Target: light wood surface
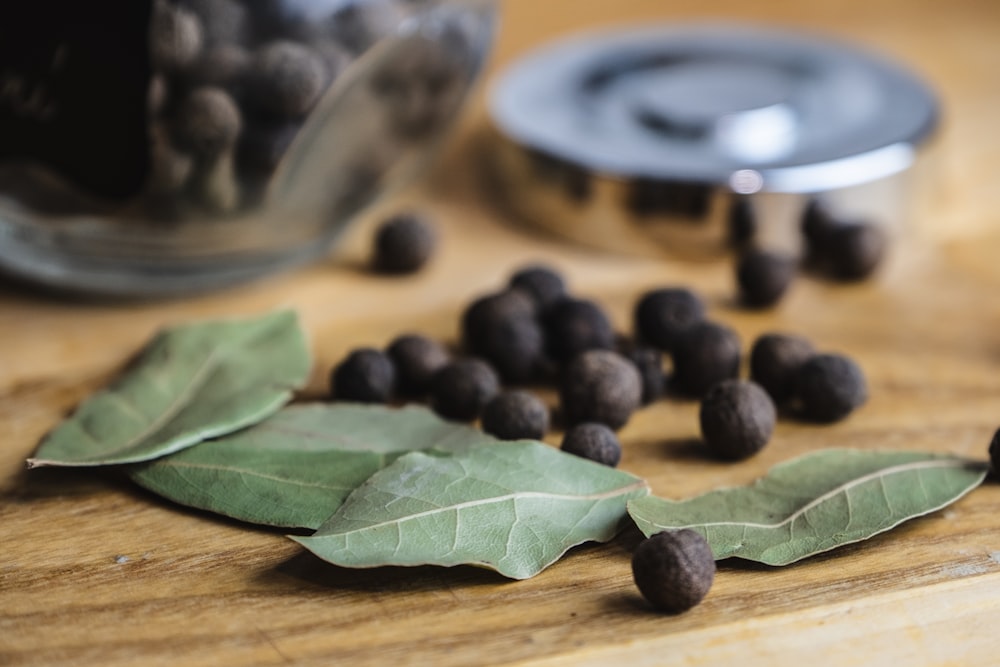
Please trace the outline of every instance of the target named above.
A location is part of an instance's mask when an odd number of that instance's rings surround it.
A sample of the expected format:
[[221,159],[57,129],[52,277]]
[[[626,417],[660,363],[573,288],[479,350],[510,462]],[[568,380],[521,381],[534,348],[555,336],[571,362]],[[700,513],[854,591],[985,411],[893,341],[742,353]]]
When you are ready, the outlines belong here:
[[882,664],[993,665],[1000,647],[994,626],[1000,603],[1000,486],[991,481],[955,505],[878,538],[780,569],[725,562],[704,604],[681,617],[650,613],[632,584],[628,558],[637,536],[628,532],[610,545],[581,547],[535,579],[516,583],[474,568],[343,570],[318,561],[276,531],[257,529],[170,505],[105,472],[22,469],[37,440],[88,394],[105,384],[158,327],[193,319],[294,306],[311,334],[318,362],[308,395],[321,395],[330,366],[357,344],[380,345],[406,329],[454,340],[461,306],[527,261],[544,260],[565,271],[575,292],[598,299],[625,331],[636,295],[650,286],[689,283],[709,299],[713,316],[736,327],[747,344],[763,330],[792,330],[858,359],[870,378],[872,401],[848,421],[827,428],[782,421],[769,448],[747,463],[709,463],[698,454],[696,404],[666,401],[641,411],[621,434],[626,449],[621,467],[648,478],[655,493],[673,498],[751,481],[782,460],[827,446],[930,450],[983,458],[1000,416],[1000,237],[994,231],[1000,222],[1000,139],[995,120],[1000,110],[1000,4],[994,2],[866,1],[662,2],[639,0],[509,0],[494,68],[555,35],[608,22],[699,17],[751,20],[829,32],[902,58],[939,88],[948,110],[934,156],[939,185],[917,233],[899,243],[877,282],[845,288],[802,279],[776,312],[751,314],[732,307],[730,270],[726,265],[685,265],[598,255],[508,225],[488,208],[469,173],[468,134],[483,123],[480,103],[426,186],[406,196],[437,215],[444,243],[431,268],[414,279],[376,279],[363,270],[369,226],[363,224],[332,261],[245,287],[187,300],[130,305],[65,302],[0,284],[0,665],[535,665]]

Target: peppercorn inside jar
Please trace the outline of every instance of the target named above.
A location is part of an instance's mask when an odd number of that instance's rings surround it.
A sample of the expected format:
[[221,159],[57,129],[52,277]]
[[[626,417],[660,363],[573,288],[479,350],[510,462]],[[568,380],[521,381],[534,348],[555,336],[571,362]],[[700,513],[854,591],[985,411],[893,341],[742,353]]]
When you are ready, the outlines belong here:
[[110,0],[100,3],[52,0],[0,9],[0,270],[53,287],[110,295],[143,296],[190,292],[242,281],[322,256],[353,217],[415,173],[455,120],[493,42],[495,0]]

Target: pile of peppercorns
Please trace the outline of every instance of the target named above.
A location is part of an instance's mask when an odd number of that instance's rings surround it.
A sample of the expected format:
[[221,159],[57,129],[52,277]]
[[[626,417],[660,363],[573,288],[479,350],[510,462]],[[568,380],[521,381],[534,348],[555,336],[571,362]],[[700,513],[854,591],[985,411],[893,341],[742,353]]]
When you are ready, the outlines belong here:
[[[880,228],[866,221],[845,219],[833,213],[830,207],[818,198],[809,203],[803,215],[801,225],[802,238],[805,249],[802,268],[822,277],[843,282],[861,281],[871,276],[883,259],[887,246],[887,237]],[[753,246],[752,240],[756,235],[757,222],[748,200],[737,199],[730,212],[730,243],[739,251],[735,265],[735,279],[740,303],[747,308],[767,308],[776,305],[788,291],[800,268],[800,263],[790,256],[779,252],[761,249]]]
[[[153,3],[149,34],[152,75],[148,92],[151,161],[144,202],[151,216],[174,218],[192,209],[218,214],[232,213],[259,203],[269,182],[312,110],[349,65],[383,36],[392,35],[409,10],[407,2],[349,3],[319,19],[278,2],[264,3],[247,0],[157,0]],[[446,48],[430,43],[411,46],[405,57],[384,66],[371,85],[372,95],[385,105],[390,133],[407,141],[426,136],[445,124],[452,102],[444,98],[458,94],[462,77],[460,35],[456,32]],[[370,188],[360,182],[356,189]]]
[[[618,336],[598,303],[570,295],[560,274],[545,266],[529,266],[514,273],[502,290],[476,298],[462,314],[460,352],[456,355],[439,342],[413,333],[395,338],[384,351],[368,347],[351,352],[331,373],[332,396],[338,400],[380,402],[426,398],[437,413],[450,420],[481,421],[483,430],[503,440],[543,438],[550,426],[549,408],[524,385],[556,384],[559,396],[559,414],[565,427],[562,450],[614,468],[620,461],[622,449],[616,433],[639,407],[653,402],[666,393],[700,400],[700,427],[707,453],[732,462],[757,454],[770,441],[780,409],[819,424],[841,420],[867,400],[867,384],[859,365],[844,355],[818,353],[809,341],[797,335],[770,333],[760,336],[750,349],[750,380],[741,380],[742,344],[733,328],[707,319],[704,301],[686,287],[666,287],[645,292],[634,308],[634,338]],[[641,593],[658,610],[677,614],[699,604],[711,587],[716,569],[711,547],[699,533],[685,530],[656,534],[640,544],[632,558],[633,577]],[[372,268],[403,264],[408,272],[422,265],[425,258],[411,266],[392,254],[405,257],[428,236],[419,216],[392,218],[377,231]],[[386,229],[398,227],[399,247],[381,242]],[[664,373],[664,354],[671,358],[672,373]],[[522,387],[504,390],[504,384]]]
[[[761,335],[750,352],[750,380],[739,380],[743,350],[737,333],[727,326],[707,319],[704,302],[687,288],[671,287],[649,291],[640,298],[634,312],[635,338],[619,337],[599,304],[570,294],[562,277],[550,268],[533,265],[516,272],[502,290],[479,297],[466,308],[461,319],[461,341],[457,355],[441,343],[413,333],[395,339],[384,351],[368,348],[355,350],[334,369],[330,382],[334,399],[367,402],[427,399],[433,409],[448,420],[480,421],[485,431],[502,439],[543,438],[550,426],[549,408],[525,386],[551,384],[559,390],[559,416],[566,429],[562,449],[614,467],[620,460],[621,446],[615,434],[638,409],[667,393],[701,400],[700,424],[707,451],[723,460],[741,460],[758,452],[770,440],[780,409],[814,422],[832,422],[843,418],[867,400],[866,379],[857,364],[843,355],[817,353],[810,342],[798,336],[774,333]],[[426,234],[418,217],[407,215],[389,220],[388,226],[404,224],[422,238]],[[397,261],[385,257],[376,242],[375,268]],[[664,373],[664,353],[672,359],[672,374]]]

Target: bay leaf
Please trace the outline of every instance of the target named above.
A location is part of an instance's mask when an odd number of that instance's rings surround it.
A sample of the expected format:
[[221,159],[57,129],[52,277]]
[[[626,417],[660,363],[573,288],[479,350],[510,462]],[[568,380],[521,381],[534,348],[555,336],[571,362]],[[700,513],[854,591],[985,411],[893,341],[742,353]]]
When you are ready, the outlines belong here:
[[73,415],[49,433],[43,440],[28,466],[93,466],[144,461],[175,452],[205,439],[229,433],[257,422],[280,409],[307,380],[311,364],[307,342],[294,311],[282,311],[253,319],[201,322],[168,329],[155,336],[137,360],[114,385],[83,402]]
[[680,502],[650,496],[629,502],[629,513],[643,533],[648,536],[665,530],[694,529],[707,539],[717,560],[734,557],[780,566],[882,533],[908,520],[941,509],[965,495],[984,480],[988,465],[955,457],[915,452],[887,452],[843,449],[831,449],[809,454],[779,465],[750,486],[717,490]]
[[627,500],[648,494],[646,482],[634,476],[563,452],[536,441],[517,441],[473,446],[446,456],[416,452],[405,455],[371,477],[348,497],[339,510],[312,536],[292,538],[323,559],[340,566],[360,568],[393,565],[399,566],[472,564],[493,569],[510,578],[523,579],[536,575],[574,546],[589,541],[608,541],[619,531]]
[[496,441],[476,428],[443,420],[425,407],[410,406],[399,409],[384,406],[338,403],[289,406],[257,425],[222,438],[203,442],[181,452],[130,468],[128,474],[139,485],[177,503],[226,515],[244,521],[272,526],[317,528],[339,508],[350,492],[403,453],[440,446],[455,449],[460,445]]

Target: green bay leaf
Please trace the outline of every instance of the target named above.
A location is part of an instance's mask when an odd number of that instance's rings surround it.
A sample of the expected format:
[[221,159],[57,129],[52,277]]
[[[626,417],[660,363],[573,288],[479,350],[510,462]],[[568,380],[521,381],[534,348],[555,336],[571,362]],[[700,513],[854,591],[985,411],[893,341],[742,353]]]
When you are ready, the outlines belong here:
[[283,311],[252,319],[196,323],[168,329],[155,336],[137,360],[114,385],[83,402],[73,415],[52,431],[43,440],[28,466],[91,466],[139,462],[166,455],[205,440],[255,424],[281,408],[306,381],[312,364],[307,342],[294,311]]
[[767,475],[749,486],[717,490],[687,500],[673,501],[651,496],[631,501],[627,509],[642,532],[648,536],[665,530],[694,529],[707,539],[717,560],[736,557],[777,566],[783,565],[885,532],[906,521],[946,507],[982,483],[989,466],[957,457],[915,452],[888,452],[834,449],[809,454],[774,467]]
[[496,441],[476,428],[443,420],[425,408],[415,406],[396,409],[383,406],[340,403],[289,406],[257,425],[223,438],[203,442],[181,452],[130,468],[128,474],[138,485],[180,504],[207,510],[248,522],[274,526],[317,528],[339,508],[347,496],[370,476],[406,452],[441,447],[457,450],[462,445]]
[[519,441],[473,446],[444,457],[419,452],[407,454],[374,475],[350,495],[341,508],[310,537],[292,537],[323,560],[346,567],[441,565],[471,564],[491,568],[510,578],[523,579],[537,575],[572,547],[588,541],[609,541],[619,530],[628,500],[648,494],[646,482],[632,475],[567,454],[537,441]]

